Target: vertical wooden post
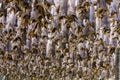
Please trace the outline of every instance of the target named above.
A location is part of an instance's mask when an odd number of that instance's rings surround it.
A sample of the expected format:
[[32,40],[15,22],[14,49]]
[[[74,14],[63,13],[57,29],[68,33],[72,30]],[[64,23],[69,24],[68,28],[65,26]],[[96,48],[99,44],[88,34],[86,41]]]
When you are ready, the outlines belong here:
[[68,0],[61,0],[60,13],[60,15],[65,14],[63,15],[67,15],[68,5]]
[[120,69],[120,48],[116,48],[115,55],[116,53],[116,57],[115,68],[115,80],[120,80],[120,71],[119,73]]

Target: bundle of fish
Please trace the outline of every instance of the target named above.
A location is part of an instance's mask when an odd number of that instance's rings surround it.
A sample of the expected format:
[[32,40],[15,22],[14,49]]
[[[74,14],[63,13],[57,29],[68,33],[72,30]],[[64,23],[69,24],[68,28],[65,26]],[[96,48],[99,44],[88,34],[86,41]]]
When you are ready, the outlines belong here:
[[0,74],[5,76],[3,78],[4,80],[8,77],[11,80],[114,80],[116,72],[115,67],[116,53],[115,55],[116,48],[120,48],[120,0],[2,0],[0,3]]

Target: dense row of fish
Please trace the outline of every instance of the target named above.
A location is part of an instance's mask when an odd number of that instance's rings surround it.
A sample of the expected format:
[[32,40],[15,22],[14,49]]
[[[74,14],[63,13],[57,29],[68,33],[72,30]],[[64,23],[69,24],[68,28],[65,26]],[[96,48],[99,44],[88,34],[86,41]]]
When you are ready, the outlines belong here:
[[0,4],[0,74],[5,76],[4,78],[8,77],[12,80],[114,80],[115,76],[115,59],[116,55],[115,54],[116,48],[120,47],[120,0],[2,0]]

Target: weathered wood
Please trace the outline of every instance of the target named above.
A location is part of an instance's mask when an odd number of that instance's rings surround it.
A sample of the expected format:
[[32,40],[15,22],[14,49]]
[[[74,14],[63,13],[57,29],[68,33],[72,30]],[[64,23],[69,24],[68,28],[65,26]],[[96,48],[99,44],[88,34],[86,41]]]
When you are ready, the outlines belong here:
[[60,7],[60,15],[67,15],[68,7],[68,0],[61,0]]
[[115,55],[116,53],[116,57],[115,68],[115,80],[119,80],[120,78],[120,48],[116,48]]

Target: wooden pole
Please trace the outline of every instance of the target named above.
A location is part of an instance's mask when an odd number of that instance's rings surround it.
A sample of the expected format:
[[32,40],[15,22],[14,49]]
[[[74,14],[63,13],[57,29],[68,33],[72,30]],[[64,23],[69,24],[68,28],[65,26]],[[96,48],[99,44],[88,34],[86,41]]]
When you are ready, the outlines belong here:
[[116,53],[116,57],[115,68],[115,80],[120,80],[120,72],[119,74],[120,68],[120,48],[116,48],[115,55]]

